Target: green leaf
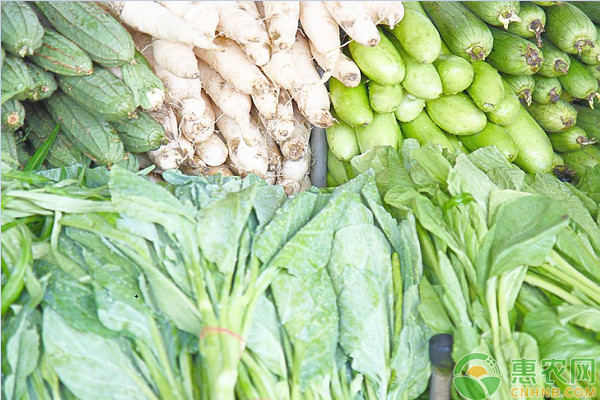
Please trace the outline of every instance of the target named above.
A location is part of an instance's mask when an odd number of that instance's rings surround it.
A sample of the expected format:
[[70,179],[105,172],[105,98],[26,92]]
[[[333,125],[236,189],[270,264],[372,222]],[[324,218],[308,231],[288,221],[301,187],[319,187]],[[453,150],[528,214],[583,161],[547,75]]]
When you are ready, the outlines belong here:
[[57,123],[52,132],[44,141],[44,142],[34,153],[26,164],[23,169],[25,171],[31,171],[36,170],[42,165],[60,130],[60,123]]
[[497,211],[492,218],[492,225],[486,239],[492,242],[489,250],[490,270],[490,276],[498,276],[521,265],[537,266],[543,263],[556,241],[557,234],[569,224],[567,211],[560,202],[545,197],[529,196],[515,199],[499,206]]
[[597,333],[600,333],[600,310],[596,307],[585,305],[576,305],[564,304],[557,307],[559,322],[564,325],[568,323],[584,328]]
[[364,172],[372,168],[375,172],[375,180],[380,191],[383,197],[391,188],[399,186],[413,187],[414,185],[397,152],[392,147],[376,147],[361,155],[354,157],[351,161],[351,165],[360,173]]
[[50,364],[67,388],[78,398],[82,400],[118,399],[129,400],[158,399],[147,385],[122,349],[120,343],[115,339],[109,339],[90,332],[82,332],[75,329],[69,324],[57,313],[50,308],[46,308],[43,317],[43,340],[44,348]]
[[431,285],[425,276],[421,281],[420,288],[420,297],[421,301],[418,307],[419,312],[422,318],[432,331],[433,335],[442,333],[451,334],[454,328],[443,306],[442,302],[435,289]]
[[335,235],[330,260],[327,267],[337,296],[340,324],[340,334],[339,343],[352,360],[352,368],[375,383],[380,397],[385,397],[384,393],[387,387],[387,364],[389,356],[389,337],[390,331],[388,317],[388,298],[391,293],[391,248],[382,232],[374,226],[365,224],[358,224],[339,229]]
[[294,381],[299,383],[302,391],[314,380],[330,375],[335,366],[335,357],[338,334],[338,313],[335,293],[330,279],[325,269],[319,269],[301,276],[295,276],[282,270],[272,283],[271,288],[280,320],[293,348],[291,364],[294,366],[290,372]]

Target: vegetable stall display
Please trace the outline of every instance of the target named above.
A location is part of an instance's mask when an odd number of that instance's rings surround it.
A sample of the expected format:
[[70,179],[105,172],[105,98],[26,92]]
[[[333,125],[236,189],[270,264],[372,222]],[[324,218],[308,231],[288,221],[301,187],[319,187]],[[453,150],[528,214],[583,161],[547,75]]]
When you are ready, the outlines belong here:
[[[504,400],[523,389],[563,398],[567,388],[600,397],[600,367],[585,372],[567,361],[583,359],[600,365],[600,144],[600,8],[596,2],[537,1],[533,2],[192,1],[2,2],[2,179],[2,399],[370,400],[424,400],[432,396],[429,340],[437,335],[452,335],[452,361],[477,351],[496,360],[498,387],[490,400]],[[327,188],[311,187],[309,171],[312,162],[327,166]],[[328,146],[326,161],[310,151],[310,136],[324,133]],[[548,360],[567,360],[564,368],[542,374]],[[535,371],[525,378],[514,362],[530,363]],[[451,399],[462,399],[466,394],[451,386]]]

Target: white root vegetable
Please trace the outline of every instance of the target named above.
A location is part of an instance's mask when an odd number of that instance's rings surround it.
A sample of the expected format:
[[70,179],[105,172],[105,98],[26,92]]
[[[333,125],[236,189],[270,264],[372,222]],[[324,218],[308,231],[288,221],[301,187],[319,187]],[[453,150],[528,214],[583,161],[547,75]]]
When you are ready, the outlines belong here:
[[207,50],[196,47],[194,50],[197,56],[208,64],[213,69],[217,71],[221,76],[238,90],[245,94],[254,95],[266,94],[270,93],[276,95],[276,89],[262,73],[258,67],[250,61],[237,43],[230,39],[222,37],[217,37],[214,42],[223,48],[222,52],[211,50]]
[[161,146],[157,150],[147,152],[148,158],[154,164],[161,170],[178,169],[184,160],[185,155],[178,141],[179,137],[176,117],[172,109],[164,104],[159,110],[150,112],[153,118],[162,125],[165,130],[165,135],[168,141],[167,143]]
[[202,60],[198,60],[197,64],[201,75],[204,89],[213,102],[227,115],[233,118],[242,129],[247,129],[249,125],[249,116],[252,103],[250,96],[238,91],[217,72]]
[[[190,139],[195,144],[207,140],[214,132],[216,116],[210,99],[204,91],[202,91],[200,100],[202,100],[205,106],[204,111],[198,119],[186,121],[187,124],[191,125],[192,134]],[[182,127],[182,134],[186,132],[183,125]]]
[[372,47],[376,46],[380,40],[379,33],[363,3],[359,1],[324,1],[323,3],[331,15],[348,35],[357,42],[365,46]]
[[281,151],[285,159],[298,160],[304,157],[309,150],[309,142],[311,131],[311,125],[303,116],[298,113],[295,113],[296,122],[294,131],[286,141],[280,144]]
[[336,21],[329,12],[322,1],[300,1],[300,12],[299,16],[302,28],[312,44],[319,53],[324,55],[328,59],[335,59],[340,52],[341,43],[339,36],[339,27]]
[[285,160],[282,165],[277,182],[277,184],[282,185],[286,194],[289,195],[299,192],[302,186],[302,181],[308,174],[310,168],[311,156],[309,151],[305,156],[299,160]]
[[219,22],[216,29],[227,37],[234,40],[240,44],[250,59],[257,65],[261,66],[267,63],[270,58],[270,54],[269,37],[264,23],[253,1],[217,1],[212,3],[219,13]]
[[226,141],[229,153],[229,165],[236,174],[243,176],[252,173],[264,178],[266,176],[268,168],[268,162],[266,145],[263,141],[254,146],[247,145],[242,136],[241,131],[235,120],[225,114],[215,106],[217,115],[216,124],[221,134]]
[[213,49],[217,48],[210,39],[196,29],[189,23],[174,14],[166,8],[159,4],[153,1],[109,1],[107,4],[110,10],[124,23],[128,25],[135,30],[146,33],[154,37],[195,46],[202,48]]
[[295,44],[291,51],[293,59],[302,82],[306,82],[299,88],[294,88],[291,92],[292,96],[296,102],[301,113],[307,118],[310,123],[320,127],[330,127],[333,123],[333,119],[329,111],[330,107],[329,95],[316,70],[314,65],[307,40],[301,34],[297,34]]
[[264,8],[264,14],[267,27],[267,31],[272,42],[275,47],[281,50],[286,50],[294,45],[296,33],[298,26],[300,1],[264,1],[262,4]]
[[195,55],[192,49],[189,45],[184,44],[161,39],[153,39],[153,54],[156,64],[178,77],[188,79],[194,79],[200,77]]
[[334,77],[343,83],[346,87],[356,87],[360,83],[361,75],[360,69],[358,67],[351,59],[339,51],[334,60],[328,59],[315,48],[312,42],[309,42],[311,53],[317,63],[325,72],[324,77],[328,74]]
[[228,152],[227,147],[221,138],[217,133],[213,133],[209,138],[202,142],[196,144],[195,149],[195,154],[208,166],[218,166],[224,163],[228,156]]
[[266,145],[267,152],[268,158],[268,172],[272,173],[273,176],[276,176],[282,164],[283,160],[283,156],[278,145],[273,138],[264,131],[263,132],[264,138]]
[[401,1],[363,1],[363,3],[367,12],[370,16],[372,21],[375,25],[380,24],[384,24],[394,28],[402,19],[404,15],[404,7]]
[[268,119],[261,115],[260,116],[261,121],[266,131],[278,144],[288,139],[295,129],[295,119],[292,100],[288,92],[284,89],[280,89],[279,98],[277,106],[277,111],[275,117],[271,119]]
[[219,14],[216,8],[210,2],[200,1],[159,1],[159,3],[177,16],[183,19],[190,24],[208,40],[212,41],[216,35],[216,31],[219,20]]

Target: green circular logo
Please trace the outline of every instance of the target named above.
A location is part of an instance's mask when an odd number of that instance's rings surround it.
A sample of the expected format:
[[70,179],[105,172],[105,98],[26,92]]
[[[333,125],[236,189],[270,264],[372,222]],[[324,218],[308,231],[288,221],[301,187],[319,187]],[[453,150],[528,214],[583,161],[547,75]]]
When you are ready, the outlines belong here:
[[483,400],[487,399],[497,391],[501,383],[500,372],[497,362],[489,355],[482,353],[471,353],[462,357],[457,363],[453,372],[453,384],[458,393],[468,400]]

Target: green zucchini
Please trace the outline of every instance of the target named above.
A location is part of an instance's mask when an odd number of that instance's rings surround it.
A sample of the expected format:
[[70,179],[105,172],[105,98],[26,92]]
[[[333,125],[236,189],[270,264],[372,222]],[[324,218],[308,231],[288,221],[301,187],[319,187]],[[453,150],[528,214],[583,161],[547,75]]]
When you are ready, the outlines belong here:
[[570,59],[569,55],[556,47],[549,40],[544,40],[543,45],[541,48],[544,60],[540,69],[538,70],[538,74],[548,77],[556,77],[564,75],[568,72],[570,65]]
[[469,151],[460,140],[458,136],[446,133],[444,133],[444,134],[450,143],[453,148],[452,153],[457,152],[457,151],[461,153],[467,154],[470,152]]
[[[26,104],[27,120],[27,127],[29,131],[28,139],[35,151],[42,146],[45,141],[55,129],[56,123],[50,114],[42,103]],[[84,162],[84,155],[72,143],[61,129],[55,139],[46,156],[46,162],[51,166],[57,168],[63,167]]]
[[502,79],[497,70],[484,61],[477,61],[472,63],[474,74],[474,78],[471,85],[468,87],[467,91],[470,96],[478,107],[485,112],[493,111],[504,98],[504,87]]
[[2,130],[7,130],[12,132],[19,128],[23,125],[25,117],[25,110],[23,106],[18,100],[12,99],[2,104],[1,109],[1,124]]
[[421,4],[439,31],[445,43],[454,54],[471,61],[484,60],[492,50],[494,40],[487,25],[472,12],[461,3],[452,1],[423,1]]
[[136,51],[134,58],[135,62],[124,64],[121,69],[123,80],[133,93],[135,105],[140,106],[145,110],[153,111],[158,109],[162,106],[165,96],[165,89],[160,79],[155,75],[147,61],[141,53]]
[[60,91],[56,91],[49,99],[45,100],[46,104],[55,122],[60,122],[62,131],[66,134],[68,138],[81,152],[100,165],[105,165],[109,166],[122,160],[124,156],[123,144],[116,131],[107,123],[89,112],[68,96]]
[[382,85],[374,81],[370,81],[368,84],[369,99],[371,107],[375,112],[384,113],[394,112],[401,102],[403,98],[402,86],[400,84],[394,85]]
[[569,168],[575,171],[575,176],[579,178],[586,168],[593,168],[600,164],[600,147],[596,145],[587,146],[577,151],[562,154],[565,165]]
[[548,37],[557,47],[566,52],[572,54],[579,54],[587,48],[593,46],[593,42],[597,39],[597,33],[594,24],[586,14],[578,8],[569,3],[565,3],[551,7],[546,9],[547,20],[546,29],[546,33]]
[[326,187],[330,188],[333,187],[338,187],[339,185],[339,184],[335,179],[331,173],[331,172],[328,171],[326,177]]
[[584,129],[588,136],[594,138],[600,142],[600,110],[578,105],[574,105],[578,113],[576,125]]
[[587,134],[581,127],[573,126],[565,131],[558,133],[553,133],[548,136],[552,144],[554,151],[561,153],[573,152],[579,150],[584,147],[598,143],[595,138],[588,138]]
[[576,124],[577,116],[577,111],[572,105],[562,100],[557,101],[559,102],[546,104],[532,103],[528,108],[528,109],[532,116],[546,132],[561,132]]
[[543,55],[539,48],[531,42],[518,36],[512,34],[495,28],[490,28],[494,39],[494,46],[487,59],[490,64],[497,69],[502,72],[514,75],[531,75],[537,72],[541,67],[544,60]]
[[581,9],[594,23],[600,24],[600,3],[597,1],[578,1],[570,3]]
[[526,105],[530,105],[532,100],[532,94],[534,90],[535,85],[535,81],[533,77],[529,75],[517,75],[501,74],[503,79],[518,97],[522,104]]
[[439,33],[429,18],[423,13],[416,10],[405,7],[404,16],[402,20],[391,30],[392,34],[396,37],[408,54],[420,63],[429,64],[436,60],[440,54],[441,44],[441,39]]
[[569,92],[573,96],[580,99],[586,99],[591,104],[593,104],[593,100],[599,96],[598,91],[599,90],[598,81],[590,71],[578,60],[574,57],[570,57],[571,63],[568,73],[558,78],[563,88]]
[[515,160],[518,154],[518,150],[514,141],[508,134],[504,127],[488,122],[483,130],[476,134],[472,135],[458,136],[459,139],[468,150],[472,151],[489,146],[494,146],[511,162]]
[[466,1],[462,3],[488,24],[495,26],[502,26],[506,29],[508,29],[510,22],[517,22],[521,20],[519,17],[520,5],[519,1]]
[[339,185],[346,183],[349,180],[346,171],[345,167],[342,161],[338,160],[333,153],[329,149],[327,159],[327,166],[328,172],[332,177],[335,182]]
[[132,115],[136,107],[131,90],[126,86],[124,82],[116,77],[109,71],[100,67],[96,67],[93,74],[85,76],[59,76],[59,88],[76,101],[90,112],[108,121],[116,121]]
[[518,152],[514,163],[528,173],[532,173],[551,172],[553,161],[553,152],[551,144],[546,134],[527,111],[524,107],[521,107],[516,117],[513,122],[505,127],[506,131],[513,140],[516,146]]
[[522,21],[513,21],[508,27],[508,31],[511,33],[524,38],[536,38],[538,47],[542,47],[541,35],[545,32],[546,15],[542,8],[530,2],[521,2],[518,15]]
[[443,54],[433,63],[435,67],[442,83],[443,94],[449,95],[461,92],[470,86],[473,80],[474,74],[473,68],[470,63],[461,57],[450,54]]
[[560,99],[565,101],[569,103],[572,103],[578,100],[580,100],[573,96],[563,87],[561,90],[561,92]]
[[558,166],[564,166],[564,161],[561,155],[557,153],[554,153],[553,160],[553,168],[557,167]]
[[600,64],[600,30],[596,26],[597,35],[597,39],[593,41],[593,46],[586,47],[578,56],[580,60],[586,64],[595,65]]
[[15,97],[24,98],[29,95],[34,86],[34,82],[24,61],[20,58],[15,56],[7,55],[5,59],[5,62],[2,68],[1,79],[2,103],[8,99]]
[[487,119],[485,113],[479,109],[467,95],[463,93],[459,93],[454,95],[445,95],[437,99],[426,101],[426,108],[429,115],[434,122],[442,129],[449,133],[457,135],[469,135],[477,133],[484,129]]
[[369,125],[360,126],[355,128],[356,136],[361,153],[364,153],[373,147],[384,146],[390,146],[397,150],[399,141],[402,140],[401,130],[395,118],[393,113],[389,113],[383,114],[375,113],[373,120]]
[[438,126],[434,124],[425,110],[423,110],[415,119],[409,122],[401,123],[401,127],[404,137],[416,139],[423,147],[428,144],[437,145],[449,151],[453,151],[454,147],[447,136],[445,134]]
[[550,78],[537,75],[534,75],[535,85],[534,90],[532,94],[533,101],[541,104],[556,103],[560,99],[560,95],[562,91],[561,84],[557,78]]
[[1,35],[1,40],[4,48],[11,53],[17,54],[21,57],[31,54],[41,46],[44,33],[43,29],[34,11],[26,1],[3,1],[0,9],[2,24],[0,25]]
[[402,82],[402,85],[406,91],[415,96],[426,100],[438,98],[442,93],[442,83],[434,64],[422,64],[410,56],[395,37],[389,38],[402,58],[405,66],[405,76]]
[[33,62],[45,69],[60,75],[77,76],[90,75],[93,71],[93,66],[90,57],[80,48],[77,45],[58,33],[47,29],[44,34],[42,46],[29,57]]
[[110,124],[118,131],[123,142],[125,150],[132,153],[140,153],[157,149],[160,145],[165,144],[165,131],[161,124],[156,121],[151,115],[145,112],[137,112],[137,118],[127,118]]
[[350,161],[355,156],[360,154],[360,151],[354,128],[342,121],[336,118],[336,122],[331,126],[326,129],[326,136],[329,150],[334,154],[337,159],[344,161]]
[[56,30],[87,52],[92,60],[106,67],[115,67],[133,61],[135,48],[132,38],[123,26],[105,10],[93,2],[73,1],[47,2],[37,1],[36,4]]
[[588,70],[596,79],[596,80],[600,81],[600,64],[596,64],[598,65],[587,65],[585,66]]
[[348,46],[352,58],[366,76],[378,83],[392,85],[401,83],[405,75],[405,69],[403,61],[395,47],[385,34],[384,35],[380,28],[379,32],[380,36],[380,40],[379,44],[373,47],[364,46],[355,41],[351,41]]
[[32,78],[34,85],[27,97],[28,100],[37,101],[45,99],[51,96],[53,92],[57,89],[57,84],[53,74],[47,71],[35,64],[29,62],[27,65],[30,75]]
[[548,7],[561,4],[564,2],[561,0],[549,0],[547,1],[531,1],[533,4],[544,7]]
[[329,88],[332,105],[336,113],[341,120],[353,126],[357,126],[369,124],[373,119],[373,112],[369,104],[367,89],[365,83],[361,82],[357,87],[347,87],[335,78],[330,78],[329,83]]
[[415,119],[421,112],[425,106],[425,100],[419,98],[412,95],[408,93],[404,93],[403,98],[400,104],[394,113],[397,120],[401,122],[409,122]]
[[503,78],[504,94],[504,98],[495,109],[487,113],[488,120],[496,124],[504,126],[510,124],[517,115],[520,109],[520,102],[517,96],[506,82]]

